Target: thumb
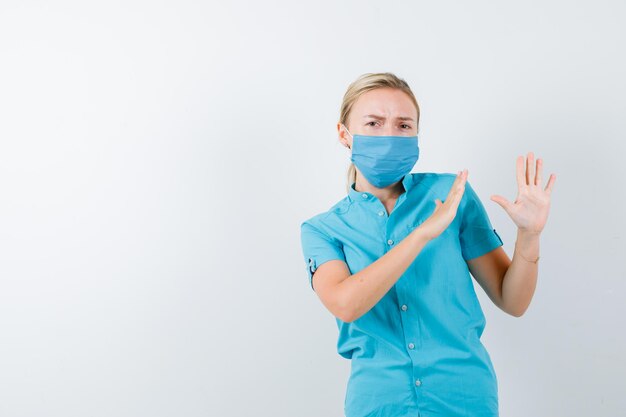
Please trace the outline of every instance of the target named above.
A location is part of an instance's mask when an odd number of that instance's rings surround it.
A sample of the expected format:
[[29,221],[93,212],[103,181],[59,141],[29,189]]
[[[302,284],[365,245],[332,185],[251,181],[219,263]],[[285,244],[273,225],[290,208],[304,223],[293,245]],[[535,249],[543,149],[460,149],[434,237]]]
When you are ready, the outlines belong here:
[[504,210],[508,212],[511,205],[511,204],[507,199],[502,196],[498,195],[491,195],[490,199],[500,205]]

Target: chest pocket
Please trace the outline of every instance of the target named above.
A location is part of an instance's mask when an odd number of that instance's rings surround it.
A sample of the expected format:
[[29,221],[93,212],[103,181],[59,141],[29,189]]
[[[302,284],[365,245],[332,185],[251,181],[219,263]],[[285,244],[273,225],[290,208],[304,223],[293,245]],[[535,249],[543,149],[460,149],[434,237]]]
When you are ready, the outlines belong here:
[[[452,289],[458,285],[459,273],[467,266],[458,262],[463,260],[460,250],[460,243],[458,232],[451,223],[441,234],[427,243],[422,249],[410,266],[407,272],[415,279],[419,289],[428,291],[429,290],[445,295]],[[407,236],[423,223],[424,220],[416,220],[418,221],[406,226],[407,232]]]

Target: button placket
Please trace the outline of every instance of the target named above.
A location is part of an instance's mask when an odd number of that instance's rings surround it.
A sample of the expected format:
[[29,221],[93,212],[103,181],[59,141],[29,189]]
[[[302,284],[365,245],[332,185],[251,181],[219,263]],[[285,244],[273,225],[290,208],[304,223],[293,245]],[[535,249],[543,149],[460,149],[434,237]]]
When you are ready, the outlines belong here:
[[419,357],[420,359],[419,352],[415,350],[419,342],[419,333],[416,332],[415,313],[411,314],[406,313],[409,309],[408,303],[402,303],[401,299],[407,300],[408,298],[404,297],[401,288],[398,297],[399,303],[398,307],[400,311],[404,339],[406,344],[407,352],[413,365],[413,375],[415,379],[415,383],[417,387],[421,386],[421,381],[416,378],[420,368]]

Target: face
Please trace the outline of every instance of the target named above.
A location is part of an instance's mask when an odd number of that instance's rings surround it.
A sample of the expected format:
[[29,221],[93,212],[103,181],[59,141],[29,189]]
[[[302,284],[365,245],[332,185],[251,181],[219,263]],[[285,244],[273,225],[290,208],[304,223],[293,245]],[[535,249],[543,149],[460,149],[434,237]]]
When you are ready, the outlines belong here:
[[[349,115],[346,125],[351,135],[356,134],[378,136],[392,135],[397,136],[417,136],[417,110],[409,97],[401,90],[389,88],[377,88],[361,95],[354,104]],[[346,131],[340,123],[338,123],[339,140],[345,147],[352,148],[352,138]]]

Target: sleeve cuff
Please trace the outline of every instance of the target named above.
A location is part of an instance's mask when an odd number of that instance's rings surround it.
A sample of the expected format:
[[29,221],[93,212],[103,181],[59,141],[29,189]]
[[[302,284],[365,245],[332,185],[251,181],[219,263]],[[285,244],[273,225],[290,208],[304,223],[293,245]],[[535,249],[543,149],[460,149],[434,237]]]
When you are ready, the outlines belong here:
[[470,247],[463,250],[463,256],[466,261],[483,255],[503,245],[503,241],[498,234],[495,229],[491,229],[493,233],[486,235],[485,239],[474,245]]
[[312,282],[312,278],[313,274],[317,269],[320,266],[326,262],[332,260],[339,260],[344,261],[344,259],[334,254],[327,254],[329,255],[324,255],[313,258],[308,258],[307,263],[307,271],[310,285],[312,290],[314,290]]

